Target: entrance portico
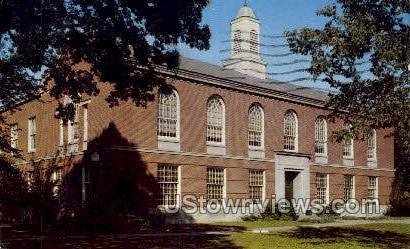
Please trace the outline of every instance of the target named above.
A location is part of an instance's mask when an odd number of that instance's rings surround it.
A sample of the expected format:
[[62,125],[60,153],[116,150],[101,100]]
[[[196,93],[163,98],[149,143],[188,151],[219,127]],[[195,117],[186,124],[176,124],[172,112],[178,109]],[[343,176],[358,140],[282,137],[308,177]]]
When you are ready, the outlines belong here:
[[275,189],[276,201],[285,198],[289,199],[292,198],[297,199],[304,198],[302,199],[310,198],[310,173],[309,160],[310,156],[307,154],[296,153],[282,152],[276,152],[275,179]]

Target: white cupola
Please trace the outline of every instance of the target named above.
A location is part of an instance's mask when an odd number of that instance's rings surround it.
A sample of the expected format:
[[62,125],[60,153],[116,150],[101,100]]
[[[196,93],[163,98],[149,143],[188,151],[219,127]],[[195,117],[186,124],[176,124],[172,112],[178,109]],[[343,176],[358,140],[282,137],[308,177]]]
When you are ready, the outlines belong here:
[[231,21],[231,58],[224,63],[224,68],[232,69],[242,73],[262,79],[266,79],[266,62],[264,62],[260,54],[260,22],[253,11],[248,5],[247,1],[245,1],[243,6],[238,12],[236,18]]

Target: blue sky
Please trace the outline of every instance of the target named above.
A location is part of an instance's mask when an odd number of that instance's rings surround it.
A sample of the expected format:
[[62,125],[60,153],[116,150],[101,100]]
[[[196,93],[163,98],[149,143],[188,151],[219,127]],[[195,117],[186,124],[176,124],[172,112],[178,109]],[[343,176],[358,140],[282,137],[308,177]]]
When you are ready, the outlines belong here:
[[[285,30],[301,28],[306,26],[313,27],[322,27],[326,20],[325,18],[316,16],[316,10],[333,3],[335,1],[327,0],[248,0],[249,5],[253,10],[262,23],[261,30],[261,35],[281,35]],[[203,23],[208,24],[212,34],[210,51],[200,51],[188,48],[181,45],[180,50],[181,54],[187,57],[197,59],[215,64],[222,65],[222,60],[229,57],[229,52],[220,52],[220,50],[230,49],[229,43],[222,41],[230,39],[230,22],[236,15],[238,11],[243,4],[243,0],[211,0],[211,4],[204,11]],[[268,66],[268,72],[273,73],[285,72],[308,67],[308,63],[302,63],[292,66]],[[288,81],[303,77],[309,77],[308,73],[294,73],[294,74],[275,76],[270,76],[271,78],[286,81]],[[269,64],[288,62],[301,57],[297,55],[293,55],[288,57],[274,58],[264,58]],[[275,38],[261,37],[261,43],[270,44],[284,44],[287,42],[282,38]],[[262,53],[277,54],[282,54],[288,52],[288,48],[262,48]],[[316,83],[309,81],[301,81],[295,83],[301,85],[322,88],[328,88],[322,83]]]

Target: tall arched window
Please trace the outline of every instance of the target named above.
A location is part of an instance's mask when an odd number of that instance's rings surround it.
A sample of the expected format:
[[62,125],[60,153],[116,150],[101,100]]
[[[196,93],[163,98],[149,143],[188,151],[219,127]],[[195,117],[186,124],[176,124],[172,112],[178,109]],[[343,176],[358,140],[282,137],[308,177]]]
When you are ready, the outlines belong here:
[[160,92],[159,96],[158,115],[158,128],[157,133],[159,137],[170,138],[174,138],[179,139],[179,99],[177,94],[174,90],[169,93]]
[[218,96],[213,96],[208,100],[207,107],[207,142],[216,143],[225,143],[225,114],[224,105],[222,99]]
[[368,134],[368,146],[367,144],[368,150],[367,148],[368,154],[368,159],[371,160],[375,160],[376,158],[376,132],[377,131],[373,130]]
[[326,120],[322,117],[320,117],[316,119],[315,126],[315,153],[318,155],[327,155],[327,125]]
[[293,111],[287,111],[284,118],[284,150],[293,151],[297,151],[298,149],[297,139],[298,133],[298,129],[296,113]]
[[258,48],[258,35],[256,31],[255,30],[251,30],[250,33],[250,52],[253,54],[257,54],[259,53]]
[[248,145],[251,147],[258,147],[263,148],[264,144],[263,145],[264,139],[264,117],[262,108],[258,105],[254,104],[250,107],[249,112],[249,120],[248,141]]
[[[344,138],[343,143],[343,157],[352,159],[354,156],[354,141],[352,136],[350,135],[348,135]],[[345,130],[349,130],[351,129],[351,125],[349,124],[343,126]]]
[[238,54],[242,49],[241,45],[241,41],[242,37],[241,36],[241,32],[240,30],[236,30],[235,32],[234,30],[233,39],[233,50],[234,54]]

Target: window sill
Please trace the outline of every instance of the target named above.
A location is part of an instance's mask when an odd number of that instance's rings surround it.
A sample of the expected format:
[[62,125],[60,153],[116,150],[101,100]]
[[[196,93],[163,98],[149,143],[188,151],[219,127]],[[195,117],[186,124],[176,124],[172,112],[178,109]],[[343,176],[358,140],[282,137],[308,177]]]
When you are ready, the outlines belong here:
[[325,154],[315,154],[315,162],[319,164],[327,164],[328,162],[328,156]]
[[168,142],[179,143],[180,141],[180,139],[179,138],[171,137],[158,136],[157,140],[163,142]]
[[367,162],[367,166],[370,168],[377,168],[377,161],[375,160],[368,160]]
[[250,151],[265,151],[265,148],[263,146],[259,147],[255,146],[249,146],[248,149]]
[[348,166],[354,166],[354,158],[352,157],[343,157],[343,165]]
[[297,153],[299,152],[296,150],[290,150],[285,149],[282,151],[286,152]]
[[218,147],[226,147],[225,143],[223,142],[211,142],[207,141],[207,146]]
[[226,148],[225,144],[209,144],[208,142],[207,147],[207,154],[218,155],[226,155]]
[[248,150],[248,157],[250,158],[254,158],[261,159],[265,158],[265,150],[258,148],[260,149],[256,149],[250,148]]

